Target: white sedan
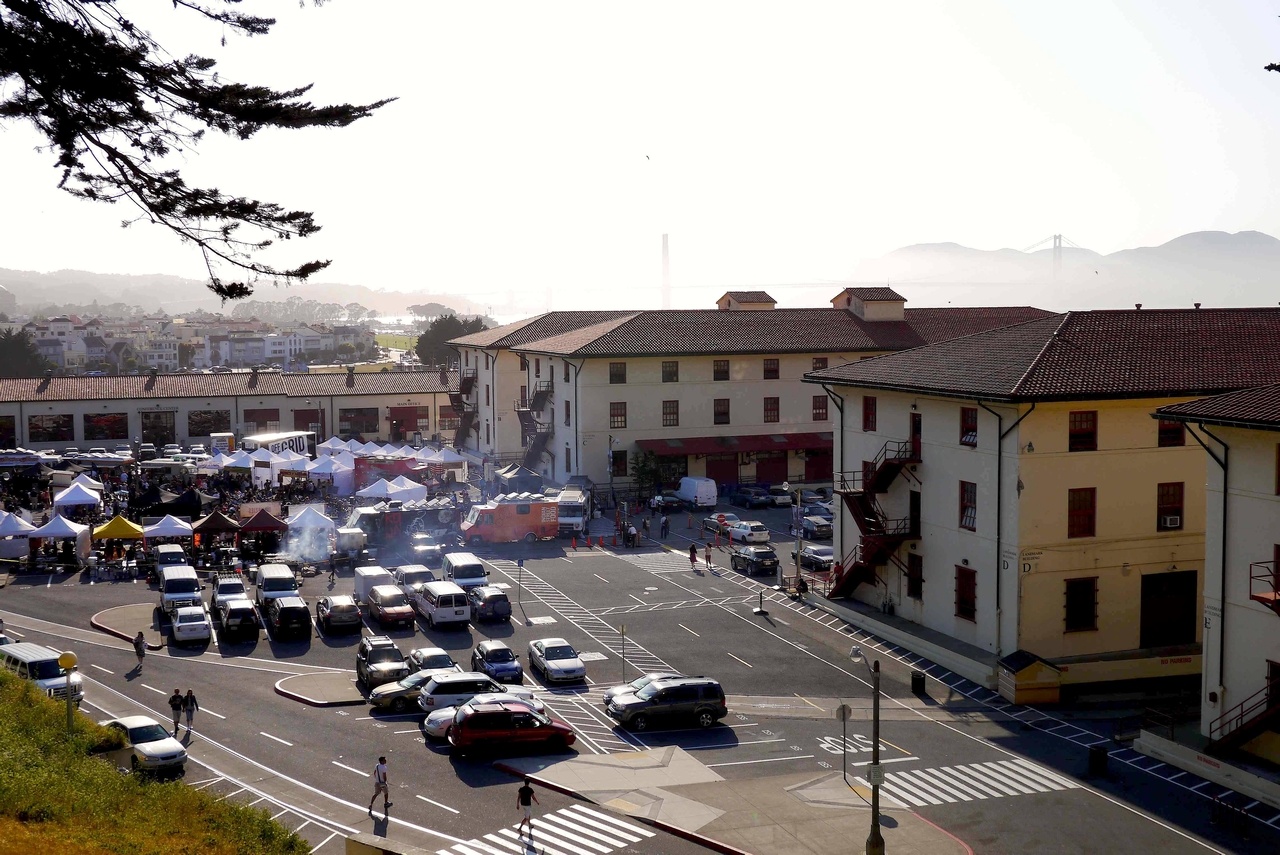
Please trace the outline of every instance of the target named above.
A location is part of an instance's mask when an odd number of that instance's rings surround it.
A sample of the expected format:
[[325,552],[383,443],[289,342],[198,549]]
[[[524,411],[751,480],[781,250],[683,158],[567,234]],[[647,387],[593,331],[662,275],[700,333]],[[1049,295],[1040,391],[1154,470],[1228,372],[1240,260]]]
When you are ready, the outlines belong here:
[[528,646],[528,660],[531,670],[541,675],[545,682],[564,682],[585,681],[586,677],[585,666],[572,646],[564,638],[548,638],[532,641]]
[[102,721],[101,725],[122,734],[125,744],[123,751],[112,752],[112,758],[122,763],[127,756],[131,771],[152,773],[169,772],[181,774],[184,770],[187,754],[183,745],[163,726],[150,717],[138,715]]
[[171,639],[173,644],[180,646],[190,643],[207,643],[212,637],[212,625],[209,617],[202,606],[186,606],[175,609],[171,629]]
[[[434,710],[427,715],[423,725],[425,734],[431,738],[444,739],[459,707],[451,706]],[[516,702],[528,706],[536,712],[541,713],[545,710],[543,702],[533,697],[531,692],[518,694],[508,693],[488,693],[477,695],[466,703],[477,704],[499,702]]]
[[769,529],[762,523],[758,521],[743,520],[735,523],[727,529],[730,542],[755,543],[767,543],[770,539]]

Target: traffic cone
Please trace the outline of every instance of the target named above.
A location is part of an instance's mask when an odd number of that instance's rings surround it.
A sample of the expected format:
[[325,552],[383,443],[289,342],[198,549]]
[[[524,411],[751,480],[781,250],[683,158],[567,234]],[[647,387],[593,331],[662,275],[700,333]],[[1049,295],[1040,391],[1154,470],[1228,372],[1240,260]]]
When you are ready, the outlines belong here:
[[603,549],[604,547],[604,540],[603,536],[598,536],[598,540],[597,544],[598,548]]
[[612,538],[612,544],[613,548],[617,549],[617,537],[616,533],[615,533]]
[[575,552],[577,548],[577,542],[576,535],[572,537],[572,548]]

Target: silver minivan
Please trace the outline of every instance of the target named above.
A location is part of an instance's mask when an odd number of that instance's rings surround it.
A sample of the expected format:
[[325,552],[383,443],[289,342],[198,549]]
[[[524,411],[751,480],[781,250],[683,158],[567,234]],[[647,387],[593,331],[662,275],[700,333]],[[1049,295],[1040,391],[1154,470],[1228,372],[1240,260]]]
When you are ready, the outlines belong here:
[[[58,662],[59,653],[41,645],[24,642],[0,646],[0,663],[7,670],[24,679],[29,679],[50,697],[64,701],[67,697],[67,673]],[[73,672],[70,678],[71,700],[78,706],[83,698],[81,674]]]
[[443,581],[435,581],[418,585],[412,598],[413,606],[428,622],[432,628],[442,624],[458,623],[465,624],[471,619],[470,605],[465,592],[456,583]]

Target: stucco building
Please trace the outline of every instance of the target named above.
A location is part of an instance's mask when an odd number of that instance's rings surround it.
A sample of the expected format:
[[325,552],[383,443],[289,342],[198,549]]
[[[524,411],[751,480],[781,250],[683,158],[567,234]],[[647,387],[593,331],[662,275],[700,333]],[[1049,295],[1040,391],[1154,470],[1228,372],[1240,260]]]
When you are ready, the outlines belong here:
[[833,592],[881,605],[890,600],[897,614],[1000,658],[1021,649],[1050,662],[1064,685],[1159,677],[1185,678],[1199,673],[1205,537],[1205,457],[1197,444],[1188,442],[1182,423],[1153,421],[1150,414],[1161,406],[1280,378],[1280,355],[1271,344],[1280,325],[1280,309],[1076,311],[812,373],[807,378],[831,394],[837,415],[836,486],[845,501],[835,529],[842,570]]

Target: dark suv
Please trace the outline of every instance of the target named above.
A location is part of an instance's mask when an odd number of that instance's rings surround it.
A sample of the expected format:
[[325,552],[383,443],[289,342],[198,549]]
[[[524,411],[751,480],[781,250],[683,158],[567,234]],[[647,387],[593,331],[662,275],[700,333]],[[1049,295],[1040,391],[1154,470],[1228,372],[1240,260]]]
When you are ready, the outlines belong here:
[[385,683],[393,682],[407,676],[411,672],[403,655],[393,640],[386,636],[367,636],[361,639],[356,658],[356,674],[358,683],[370,689]]
[[510,622],[512,613],[510,601],[505,591],[495,586],[483,586],[470,589],[467,593],[467,597],[470,603],[474,621],[482,621],[489,620]]
[[609,715],[624,726],[636,731],[646,731],[655,719],[666,717],[692,718],[702,727],[709,727],[727,715],[727,708],[723,691],[718,681],[702,677],[686,677],[654,681],[632,693],[618,695],[610,699],[606,708]]
[[732,547],[729,554],[730,566],[732,570],[745,572],[749,575],[760,574],[775,574],[780,560],[772,548],[766,545],[754,544],[739,544]]
[[288,596],[268,600],[266,604],[266,622],[273,638],[279,640],[289,637],[309,639],[311,631],[311,616],[308,606],[302,598],[297,596]]

